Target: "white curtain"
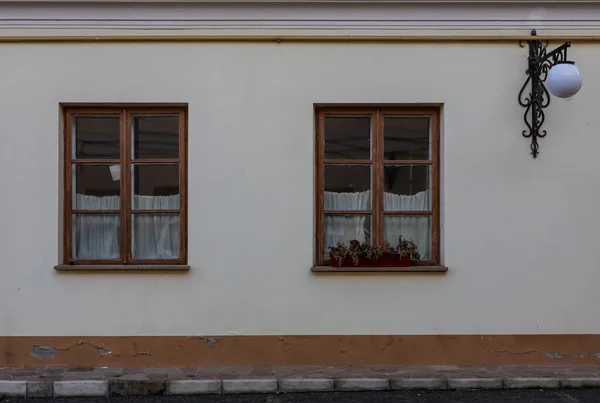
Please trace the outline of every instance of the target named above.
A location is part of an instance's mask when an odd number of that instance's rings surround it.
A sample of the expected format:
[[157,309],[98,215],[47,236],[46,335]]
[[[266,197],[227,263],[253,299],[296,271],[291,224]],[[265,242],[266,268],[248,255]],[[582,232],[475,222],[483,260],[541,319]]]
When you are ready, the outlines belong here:
[[[393,246],[397,245],[398,234],[406,239],[415,241],[422,259],[431,259],[431,217],[425,216],[386,216],[384,223],[384,236]],[[363,242],[370,242],[371,225],[369,216],[325,216],[325,238],[326,246],[333,245],[340,241],[347,242],[353,239]],[[324,206],[326,210],[370,210],[371,202],[371,191],[351,193],[324,192]],[[388,192],[384,193],[384,211],[421,211],[430,209],[430,194],[428,190],[412,195],[400,195]],[[360,215],[360,211],[355,212]]]
[[[172,259],[179,258],[180,250],[180,224],[178,215],[133,215],[132,254],[135,259]],[[95,260],[102,259],[110,260],[119,259],[120,255],[120,217],[116,215],[86,215],[78,214],[73,217],[73,250],[75,258]],[[78,209],[99,210],[119,209],[119,196],[93,196],[76,194],[76,205]],[[179,209],[179,195],[163,196],[141,196],[135,195],[134,200],[135,209]]]
[[[325,228],[325,246],[335,246],[340,241],[347,242],[354,239],[360,242],[370,242],[371,227],[370,216],[366,215],[354,215],[350,216],[340,215],[326,215],[324,224]],[[351,193],[349,192],[324,192],[324,205],[326,210],[359,210],[358,213],[362,210],[369,210],[371,207],[371,192],[369,191]],[[324,254],[329,255],[327,247]]]

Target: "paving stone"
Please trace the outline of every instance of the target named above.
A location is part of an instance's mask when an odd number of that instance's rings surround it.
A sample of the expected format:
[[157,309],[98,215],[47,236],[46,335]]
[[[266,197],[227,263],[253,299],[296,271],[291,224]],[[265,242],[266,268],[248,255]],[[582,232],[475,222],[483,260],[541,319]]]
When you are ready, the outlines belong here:
[[109,382],[105,380],[78,380],[74,381],[56,381],[53,386],[54,392],[54,397],[103,397],[108,396],[109,388]]
[[367,391],[390,390],[390,380],[386,378],[344,378],[340,379],[335,379],[335,391]]
[[314,378],[288,378],[288,379],[279,379],[279,391],[284,393],[299,392],[321,392],[334,391],[334,379]]
[[66,368],[55,368],[50,367],[46,368],[41,368],[39,371],[40,374],[47,374],[51,375],[56,374],[61,374],[65,372],[66,372]]
[[454,378],[448,378],[448,388],[451,389],[499,389],[503,388],[503,378],[465,378],[458,377]]
[[277,393],[278,379],[223,379],[223,393],[229,394],[242,393]]
[[123,374],[139,374],[145,372],[146,369],[150,370],[150,368],[134,367],[127,367],[122,369]]
[[67,372],[90,372],[94,371],[94,368],[84,367],[78,367],[74,368],[70,368],[65,371]]
[[165,394],[166,386],[166,382],[163,380],[124,380],[121,378],[110,381],[110,396],[159,396]]
[[600,377],[567,377],[560,380],[560,387],[567,388],[593,388],[600,387]]
[[447,380],[444,378],[396,378],[391,380],[391,389],[397,390],[416,389],[438,390],[443,389],[441,390],[447,389]]
[[27,381],[27,393],[26,391],[27,398],[53,398],[53,382],[35,381]]
[[120,380],[137,381],[146,381],[151,380],[147,377],[150,376],[143,373],[139,373],[135,374],[131,373],[133,374],[127,374],[119,377]]
[[560,384],[559,378],[526,377],[515,377],[513,378],[506,378],[504,381],[504,387],[511,389],[529,389],[536,388],[543,389],[558,388]]
[[273,378],[274,376],[273,369],[268,367],[253,367],[248,374],[248,378]]
[[222,391],[222,380],[214,380],[207,379],[203,380],[169,380],[166,384],[166,395],[190,395],[213,394],[220,394]]
[[17,397],[26,397],[26,389],[27,381],[19,380],[7,380],[3,381],[0,381],[0,396]]

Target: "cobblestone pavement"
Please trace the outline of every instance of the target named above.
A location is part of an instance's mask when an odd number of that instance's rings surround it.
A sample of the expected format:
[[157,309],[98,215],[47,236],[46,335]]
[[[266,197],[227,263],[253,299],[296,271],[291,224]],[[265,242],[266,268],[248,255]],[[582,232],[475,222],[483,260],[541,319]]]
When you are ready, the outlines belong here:
[[489,378],[536,377],[551,378],[574,377],[600,377],[600,366],[546,366],[539,366],[462,367],[450,366],[375,367],[194,367],[180,368],[174,367],[162,368],[158,367],[100,368],[29,367],[23,368],[0,368],[0,380],[38,380],[43,381],[80,380],[109,380],[113,379],[134,380],[165,380],[210,379],[315,378],[447,378],[453,377],[472,378]]
[[552,391],[540,390],[531,390],[519,391],[507,390],[485,391],[406,391],[384,392],[335,393],[262,395],[183,396],[107,398],[31,399],[16,399],[12,398],[0,399],[1,403],[414,403],[524,403],[600,403],[600,389],[568,390],[567,391],[559,390]]
[[[186,396],[214,395],[192,401],[221,402],[262,402],[265,395],[275,400],[266,403],[306,401],[335,402],[346,392],[358,393],[350,401],[360,402],[361,392],[378,392],[376,401],[412,401],[430,396],[431,402],[444,401],[475,401],[488,392],[506,401],[540,401],[521,398],[536,399],[535,390],[544,390],[544,402],[600,402],[600,366],[526,366],[472,367],[428,366],[424,367],[251,367],[137,368],[0,368],[0,398],[75,398],[79,399],[163,396],[181,397]],[[483,395],[460,395],[469,390],[486,390]],[[305,393],[298,400],[294,397],[296,392]],[[162,403],[162,400],[149,400],[156,403]],[[318,396],[309,394],[327,392]],[[165,403],[181,400],[164,400]],[[91,400],[79,400],[83,403]]]

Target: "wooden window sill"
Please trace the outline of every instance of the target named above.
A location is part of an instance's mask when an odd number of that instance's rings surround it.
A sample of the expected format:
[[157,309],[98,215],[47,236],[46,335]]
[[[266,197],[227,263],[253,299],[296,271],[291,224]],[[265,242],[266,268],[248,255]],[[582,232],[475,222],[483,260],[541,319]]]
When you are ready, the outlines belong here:
[[140,272],[148,271],[157,272],[185,272],[190,270],[190,265],[58,265],[53,268],[57,271],[77,271],[81,272],[98,271],[117,271]]
[[448,268],[445,266],[438,265],[434,266],[421,266],[399,267],[344,267],[318,266],[313,266],[310,270],[314,273],[374,273],[438,273],[442,274],[447,272]]

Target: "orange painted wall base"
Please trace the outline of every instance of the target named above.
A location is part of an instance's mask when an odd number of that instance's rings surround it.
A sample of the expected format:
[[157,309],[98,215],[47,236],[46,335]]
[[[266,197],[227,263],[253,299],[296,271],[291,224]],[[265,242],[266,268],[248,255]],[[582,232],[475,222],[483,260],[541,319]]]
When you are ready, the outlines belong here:
[[600,335],[440,335],[404,336],[382,335],[367,336],[355,335],[295,336],[167,336],[63,337],[34,336],[26,337],[0,337],[0,366],[62,366],[85,367],[136,366],[340,366],[356,365],[365,366],[443,365],[484,366],[529,364],[584,365],[600,363]]

